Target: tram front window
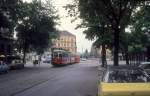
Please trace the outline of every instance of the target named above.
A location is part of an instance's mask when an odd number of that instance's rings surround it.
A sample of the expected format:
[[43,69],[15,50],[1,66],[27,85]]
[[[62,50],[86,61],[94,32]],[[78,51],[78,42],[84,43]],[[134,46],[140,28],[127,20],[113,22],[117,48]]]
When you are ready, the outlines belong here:
[[55,58],[59,56],[57,55],[59,54],[55,53],[53,54],[53,58]]
[[59,54],[59,58],[62,58],[62,54]]

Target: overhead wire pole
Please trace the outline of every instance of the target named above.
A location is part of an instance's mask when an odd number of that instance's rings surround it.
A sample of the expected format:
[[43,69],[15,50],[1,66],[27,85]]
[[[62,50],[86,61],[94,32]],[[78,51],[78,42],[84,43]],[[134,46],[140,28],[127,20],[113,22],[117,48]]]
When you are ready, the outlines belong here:
[[[81,58],[83,58],[83,46],[79,47],[81,48],[79,53],[81,53]],[[77,42],[75,43],[79,43],[81,42]]]
[[83,45],[82,47],[82,59],[84,54],[83,49]]

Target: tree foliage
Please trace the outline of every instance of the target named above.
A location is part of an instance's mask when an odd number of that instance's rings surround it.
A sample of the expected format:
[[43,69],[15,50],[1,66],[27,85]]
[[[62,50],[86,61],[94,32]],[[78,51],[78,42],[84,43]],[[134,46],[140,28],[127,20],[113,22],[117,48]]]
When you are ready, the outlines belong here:
[[150,24],[150,7],[148,3],[147,5],[143,6],[140,9],[139,7],[139,11],[134,13],[132,17],[131,26],[132,24],[131,30],[132,34],[132,38],[131,39],[132,43],[130,45],[130,50],[129,50],[130,52],[139,53],[139,52],[142,53],[142,52],[147,53],[147,57],[149,60],[150,56],[149,54],[150,46],[149,48],[150,44],[150,26],[149,28]]
[[0,34],[2,35],[9,36],[13,37],[13,33],[15,25],[16,25],[18,15],[17,17],[17,13],[19,9],[20,5],[22,2],[21,0],[1,0],[0,3],[0,27],[1,31]]
[[25,57],[25,53],[30,51],[34,51],[38,53],[39,54],[43,53],[46,49],[51,47],[52,43],[52,39],[56,38],[57,36],[57,31],[55,27],[56,23],[56,19],[58,19],[58,17],[56,16],[54,11],[52,7],[48,6],[50,7],[45,6],[43,3],[36,0],[31,1],[33,2],[28,3],[26,2],[22,3],[22,5],[20,11],[19,9],[20,13],[18,13],[18,23],[16,28],[17,34],[17,40],[20,50],[22,50],[24,54],[24,59]]

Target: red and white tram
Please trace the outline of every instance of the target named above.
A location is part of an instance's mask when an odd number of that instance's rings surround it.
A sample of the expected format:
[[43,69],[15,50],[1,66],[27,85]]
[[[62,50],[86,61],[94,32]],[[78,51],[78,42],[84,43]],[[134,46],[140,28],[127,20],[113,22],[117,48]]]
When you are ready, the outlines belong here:
[[80,62],[80,56],[64,50],[53,50],[52,55],[52,63],[51,61],[52,64],[57,66],[58,64],[58,66],[61,65],[65,65],[69,64],[78,63]]

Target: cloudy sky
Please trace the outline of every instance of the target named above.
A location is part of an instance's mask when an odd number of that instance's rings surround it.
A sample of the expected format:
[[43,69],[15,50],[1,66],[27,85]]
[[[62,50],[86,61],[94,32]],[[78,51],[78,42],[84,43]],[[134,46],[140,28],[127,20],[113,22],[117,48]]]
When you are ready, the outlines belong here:
[[53,0],[54,5],[58,11],[58,13],[60,16],[61,17],[60,22],[60,26],[58,28],[61,30],[66,30],[70,32],[75,35],[76,35],[77,41],[77,51],[79,52],[83,52],[87,49],[90,51],[92,43],[92,41],[90,41],[86,39],[85,40],[85,35],[81,32],[83,32],[83,29],[81,29],[75,30],[76,24],[80,23],[80,22],[79,20],[75,22],[71,23],[71,18],[67,17],[66,18],[67,14],[66,10],[62,7],[69,3],[71,3],[71,0]]

